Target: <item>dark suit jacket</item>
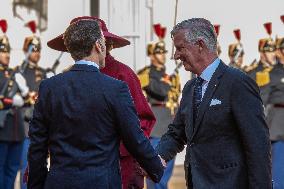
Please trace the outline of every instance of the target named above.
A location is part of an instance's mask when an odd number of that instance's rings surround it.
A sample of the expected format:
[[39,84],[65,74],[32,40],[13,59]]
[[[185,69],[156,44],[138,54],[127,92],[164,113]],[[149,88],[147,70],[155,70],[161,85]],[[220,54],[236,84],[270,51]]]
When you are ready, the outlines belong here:
[[[38,100],[35,106],[34,114],[30,126],[29,136],[31,141],[28,158],[29,162],[29,176],[28,185],[31,189],[40,188],[52,189],[56,188],[65,189],[85,188],[102,189],[114,189],[121,188],[121,182],[119,162],[119,143],[121,138],[127,149],[136,159],[154,181],[159,181],[163,173],[163,169],[159,158],[144,135],[139,125],[139,121],[127,85],[123,82],[107,76],[99,72],[96,67],[85,65],[74,65],[70,71],[53,77],[42,82],[40,86]],[[47,173],[46,161],[48,149],[50,153],[51,168]]]
[[[160,155],[167,160],[171,159],[187,145],[185,163],[186,179],[189,188],[200,189],[245,189],[249,188],[262,189],[271,189],[271,162],[270,145],[268,128],[265,122],[262,102],[259,94],[259,90],[255,82],[244,73],[234,68],[230,68],[221,62],[211,79],[208,86],[199,109],[199,113],[195,125],[192,122],[192,103],[194,79],[186,84],[184,88],[180,107],[174,120],[169,126],[168,132],[163,136],[160,143],[157,148]],[[221,104],[210,106],[211,99],[217,99],[221,101]]]

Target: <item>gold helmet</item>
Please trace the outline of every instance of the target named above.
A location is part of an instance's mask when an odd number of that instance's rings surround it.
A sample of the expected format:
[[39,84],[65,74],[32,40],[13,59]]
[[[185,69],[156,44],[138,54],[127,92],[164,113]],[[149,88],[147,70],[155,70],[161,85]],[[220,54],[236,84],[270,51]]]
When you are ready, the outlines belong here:
[[10,49],[11,51],[9,40],[7,36],[6,37],[7,26],[8,28],[7,21],[3,19],[1,20],[0,21],[0,27],[4,35],[0,36],[0,52],[6,52],[10,53]]
[[265,22],[264,26],[266,30],[266,31],[269,35],[269,38],[264,38],[259,40],[258,48],[259,52],[274,52],[276,50],[276,46],[275,41],[271,38],[272,30],[272,23],[270,22],[266,23]]
[[160,24],[156,24],[152,27],[154,27],[155,34],[159,37],[159,41],[157,42],[153,42],[147,45],[147,54],[148,56],[156,54],[160,54],[167,53],[166,46],[164,40],[163,40],[165,36],[166,32],[166,27],[162,27]]
[[244,52],[243,47],[240,41],[241,39],[241,34],[240,29],[236,29],[235,31],[234,29],[234,33],[236,40],[237,38],[237,43],[230,44],[228,49],[228,53],[229,57],[231,57],[235,58],[240,57],[244,55]]
[[36,30],[36,25],[35,21],[32,21],[28,22],[25,26],[29,28],[32,31],[33,35],[31,36],[26,37],[24,42],[23,49],[24,52],[27,52],[30,45],[32,45],[33,51],[36,52],[40,52],[41,50],[41,42],[39,37],[35,36]]

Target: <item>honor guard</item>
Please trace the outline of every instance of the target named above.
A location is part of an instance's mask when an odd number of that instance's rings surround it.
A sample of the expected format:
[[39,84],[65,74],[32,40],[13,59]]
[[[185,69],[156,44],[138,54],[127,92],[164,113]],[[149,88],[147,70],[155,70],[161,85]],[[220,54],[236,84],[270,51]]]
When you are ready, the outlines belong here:
[[[144,91],[154,113],[156,118],[156,123],[150,136],[150,140],[154,148],[158,143],[161,137],[167,130],[168,125],[172,122],[172,119],[178,106],[178,101],[180,93],[180,80],[177,69],[175,73],[171,75],[166,74],[166,66],[165,68],[167,50],[166,49],[164,40],[166,29],[159,24],[154,25],[154,30],[156,34],[159,38],[159,42],[148,44],[147,49],[147,54],[150,58],[151,62],[151,65],[144,68],[138,72],[138,77],[141,83],[141,86]],[[166,184],[168,181],[172,172],[174,164],[174,159],[168,163],[167,169],[160,183],[166,183],[164,184],[156,184],[161,188],[166,188]],[[147,188],[149,189],[156,188],[154,183],[147,179]]]
[[[32,118],[33,106],[35,103],[37,97],[39,86],[41,81],[46,78],[46,74],[45,70],[38,65],[41,55],[41,42],[39,37],[35,35],[36,31],[36,25],[35,21],[29,21],[25,26],[29,28],[32,32],[33,34],[32,35],[25,38],[23,48],[23,52],[26,54],[27,60],[24,61],[21,66],[18,67],[18,69],[21,69],[21,67],[25,67],[22,74],[26,80],[29,88],[29,97],[26,103],[29,106],[24,108],[24,116],[25,122],[26,138],[24,144],[22,170],[22,175],[24,175],[25,169],[27,166],[27,152],[29,144],[28,133],[28,128],[30,119]],[[21,181],[21,187],[22,189],[26,188],[26,184],[23,183],[22,178]],[[28,61],[27,65],[23,66],[25,63],[25,61]]]
[[10,47],[9,40],[6,34],[7,28],[7,24],[6,20],[0,20],[0,27],[2,31],[3,35],[0,34],[0,94],[1,98],[0,109],[0,152],[1,156],[0,161],[0,188],[14,188],[14,184],[17,173],[20,167],[20,163],[21,159],[23,143],[25,136],[23,121],[23,117],[21,108],[24,104],[24,100],[23,98],[27,95],[28,89],[24,82],[24,78],[13,70],[9,68],[10,56]]
[[[217,35],[218,38],[220,30],[220,25],[216,24],[214,26],[215,31]],[[219,57],[220,55],[222,51],[221,52],[221,47],[218,41],[217,42],[217,53]]]
[[[263,102],[266,107],[267,117],[267,122],[269,127],[270,139],[272,142],[272,171],[273,183],[275,188],[284,188],[284,166],[283,162],[284,158],[284,37],[280,38],[276,38],[276,49],[277,63],[273,68],[270,73],[270,82],[263,92],[262,99],[263,97]],[[281,19],[284,24],[284,14]]]
[[270,72],[275,64],[276,62],[276,58],[275,49],[276,51],[275,41],[271,38],[272,28],[272,23],[269,22],[264,24],[266,31],[269,35],[269,37],[268,38],[260,39],[259,42],[258,49],[260,54],[260,58],[259,62],[255,61],[250,65],[244,67],[244,71],[253,79],[255,80],[259,87],[263,87],[268,84],[269,84],[270,80]]
[[228,52],[228,53],[230,60],[229,66],[234,67],[241,70],[242,69],[243,61],[244,52],[242,43],[240,42],[241,38],[241,33],[239,29],[235,29],[237,30],[234,30],[234,34],[236,39],[237,39],[237,42],[229,45]]

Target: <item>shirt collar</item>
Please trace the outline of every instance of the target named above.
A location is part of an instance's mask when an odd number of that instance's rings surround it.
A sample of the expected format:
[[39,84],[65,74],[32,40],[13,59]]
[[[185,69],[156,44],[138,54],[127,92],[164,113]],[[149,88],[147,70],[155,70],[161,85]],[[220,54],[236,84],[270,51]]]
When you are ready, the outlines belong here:
[[221,59],[217,58],[212,62],[214,63],[212,63],[204,70],[200,76],[203,79],[208,82],[210,81],[215,71],[219,65],[220,64],[220,60]]
[[95,62],[84,60],[78,60],[80,61],[76,61],[75,64],[86,65],[88,65],[96,67],[98,70],[99,68],[99,67]]

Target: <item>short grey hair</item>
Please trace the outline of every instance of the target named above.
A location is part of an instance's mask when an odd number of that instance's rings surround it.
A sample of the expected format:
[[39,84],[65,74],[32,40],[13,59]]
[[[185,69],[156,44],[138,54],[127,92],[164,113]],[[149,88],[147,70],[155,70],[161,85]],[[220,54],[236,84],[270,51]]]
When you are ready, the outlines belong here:
[[102,34],[101,30],[97,21],[89,19],[84,19],[86,20],[78,20],[78,21],[71,24],[70,25],[66,30],[64,34],[64,43],[69,52],[74,60],[77,61],[82,59],[90,55],[94,44],[98,41],[101,42],[100,40],[102,39]]
[[185,30],[185,37],[188,42],[193,43],[200,39],[204,41],[207,47],[210,51],[215,52],[217,51],[217,35],[215,31],[214,26],[207,20],[203,18],[190,18],[192,19],[185,20],[179,23],[175,26],[171,32],[171,34],[172,38],[175,34],[181,30]]

